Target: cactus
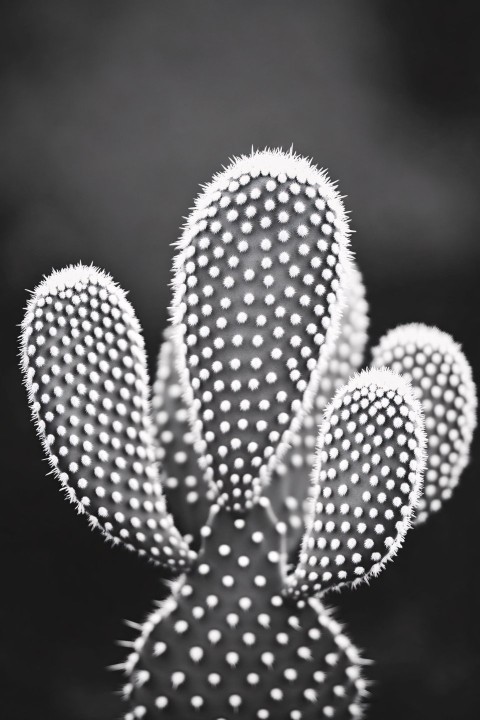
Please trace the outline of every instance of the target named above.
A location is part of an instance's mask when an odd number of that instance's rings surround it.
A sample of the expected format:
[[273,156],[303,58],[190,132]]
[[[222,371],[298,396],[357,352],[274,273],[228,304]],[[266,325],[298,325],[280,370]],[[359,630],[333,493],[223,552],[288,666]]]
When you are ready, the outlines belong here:
[[[37,287],[27,306],[21,337],[22,365],[33,416],[49,462],[68,497],[108,539],[148,557],[173,577],[168,598],[159,604],[143,625],[122,668],[128,678],[122,692],[129,707],[124,718],[243,718],[304,720],[316,717],[354,718],[362,716],[367,687],[360,655],[322,602],[325,593],[375,577],[398,550],[421,502],[419,521],[448,497],[466,462],[475,420],[475,393],[468,365],[457,345],[443,333],[419,325],[391,331],[374,350],[374,367],[358,374],[366,341],[367,309],[361,277],[350,252],[348,224],[340,196],[322,171],[296,155],[267,151],[236,159],[203,190],[185,226],[174,265],[172,325],[165,334],[151,401],[141,329],[126,295],[105,272],[80,264],[52,274]],[[423,415],[429,437],[425,500],[420,500],[427,445]]]

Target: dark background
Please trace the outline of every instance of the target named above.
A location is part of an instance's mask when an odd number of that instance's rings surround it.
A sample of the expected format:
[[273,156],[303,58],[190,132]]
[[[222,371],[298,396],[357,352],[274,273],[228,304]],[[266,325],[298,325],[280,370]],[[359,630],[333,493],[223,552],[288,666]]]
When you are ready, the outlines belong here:
[[[356,233],[353,240],[369,291],[372,343],[393,324],[417,320],[439,325],[461,342],[480,380],[479,300],[480,66],[476,3],[317,2],[247,1],[106,2],[73,0],[0,2],[0,244],[3,412],[0,542],[0,663],[2,720],[110,720],[120,715],[119,677],[104,668],[125,656],[113,640],[133,636],[122,618],[141,620],[163,591],[158,572],[131,554],[107,547],[66,504],[47,470],[29,415],[16,361],[18,328],[27,294],[47,271],[80,260],[104,267],[126,288],[142,322],[152,364],[165,320],[172,241],[197,189],[232,155],[267,146],[291,146],[328,168],[346,195]],[[424,527],[412,532],[398,558],[373,585],[331,599],[354,642],[376,663],[367,669],[374,682],[369,720],[470,720],[477,715],[480,647],[479,540],[478,434],[472,462],[451,502]]]

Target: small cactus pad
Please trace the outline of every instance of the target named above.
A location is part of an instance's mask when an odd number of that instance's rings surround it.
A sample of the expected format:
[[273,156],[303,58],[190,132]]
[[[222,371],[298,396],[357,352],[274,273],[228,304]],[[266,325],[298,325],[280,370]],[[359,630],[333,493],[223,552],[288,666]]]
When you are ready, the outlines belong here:
[[340,330],[335,342],[329,349],[328,365],[325,372],[321,375],[314,405],[315,412],[308,417],[315,417],[316,425],[313,435],[316,443],[318,426],[323,420],[323,414],[327,405],[336,393],[361,367],[364,361],[365,350],[368,339],[369,311],[365,288],[362,275],[355,261],[351,260],[343,287],[344,289],[345,302],[340,323]]
[[279,152],[261,152],[235,161],[210,184],[199,197],[181,238],[175,265],[173,315],[184,396],[191,413],[192,427],[207,479],[217,484],[222,500],[234,511],[242,512],[251,507],[302,418],[312,401],[328,355],[328,349],[337,334],[343,299],[341,284],[349,265],[347,221],[340,198],[326,176],[303,158]]
[[354,260],[344,285],[345,304],[341,318],[339,335],[330,351],[327,368],[320,378],[312,409],[304,418],[301,430],[293,436],[291,441],[292,447],[278,464],[272,477],[271,486],[268,492],[275,514],[287,523],[289,530],[287,538],[289,550],[297,550],[303,533],[305,511],[308,511],[311,469],[314,464],[318,430],[323,421],[325,408],[337,390],[349,380],[362,366],[367,339],[368,319],[368,304],[365,297],[365,290],[361,274]]
[[384,336],[372,353],[374,366],[387,365],[407,379],[422,404],[425,416],[425,425],[428,436],[428,452],[423,495],[419,502],[417,515],[414,522],[418,524],[424,522],[431,512],[438,511],[444,501],[450,498],[469,459],[469,452],[476,421],[476,392],[471,369],[459,345],[446,332],[421,324],[409,324],[393,329]]
[[245,518],[235,518],[223,508],[215,517],[197,567],[174,587],[172,596],[146,622],[143,632],[126,664],[130,680],[124,690],[132,709],[125,716],[126,720],[167,718],[171,720],[194,718],[201,720],[235,720],[242,717],[251,720],[304,720],[333,717],[343,720],[360,716],[365,683],[360,673],[361,661],[355,648],[316,599],[296,601],[282,596],[283,578],[280,538],[267,508],[257,504]]
[[194,448],[193,434],[189,427],[188,412],[182,398],[182,393],[175,361],[175,349],[171,340],[172,330],[167,328],[159,354],[156,377],[153,387],[152,396],[153,423],[158,442],[157,452],[165,471],[166,476],[164,487],[168,507],[174,518],[177,526],[182,533],[187,533],[191,538],[191,543],[199,544],[201,527],[206,523],[216,494],[203,478]]
[[410,386],[397,374],[385,369],[371,369],[358,375],[339,391],[327,409],[318,442],[316,471],[314,478],[316,496],[303,541],[297,568],[289,579],[289,591],[296,597],[318,593],[347,584],[355,584],[378,574],[385,564],[396,552],[403,540],[419,497],[424,460],[425,438],[420,404],[414,397]]
[[126,545],[171,568],[182,569],[194,556],[176,529],[165,505],[152,437],[149,410],[149,389],[143,340],[139,324],[125,294],[108,275],[92,267],[77,265],[52,274],[37,287],[29,301],[22,327],[22,359],[24,376],[35,421],[50,463],[72,502],[76,502],[78,510],[88,514],[91,525],[97,526],[114,542],[122,541]]

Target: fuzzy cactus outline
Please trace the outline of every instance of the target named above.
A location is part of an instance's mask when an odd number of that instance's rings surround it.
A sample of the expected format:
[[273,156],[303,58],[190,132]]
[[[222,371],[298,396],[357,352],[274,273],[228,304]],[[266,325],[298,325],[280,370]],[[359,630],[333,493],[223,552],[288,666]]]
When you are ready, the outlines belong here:
[[[312,717],[362,717],[367,685],[361,674],[362,658],[322,604],[323,593],[349,585],[354,586],[377,574],[400,547],[418,503],[425,463],[422,400],[426,400],[430,456],[426,466],[429,495],[423,500],[421,520],[448,498],[466,462],[475,422],[476,397],[470,369],[459,347],[446,334],[416,324],[392,331],[373,352],[375,367],[349,378],[360,367],[357,359],[346,365],[349,374],[331,372],[337,339],[349,316],[348,280],[363,288],[349,248],[347,219],[340,196],[325,174],[304,158],[277,149],[235,159],[201,193],[184,229],[174,266],[173,329],[164,344],[171,343],[177,377],[193,435],[198,500],[211,505],[209,516],[193,522],[200,550],[193,550],[191,533],[181,536],[170,513],[167,476],[159,464],[166,458],[151,418],[149,383],[140,326],[124,293],[103,271],[79,265],[52,274],[33,292],[22,327],[21,346],[22,367],[35,422],[49,460],[68,497],[114,543],[120,542],[181,575],[171,586],[171,594],[147,619],[122,670],[129,676],[123,692],[132,705],[125,718],[189,717],[242,717],[304,719]],[[298,529],[304,519],[297,500],[308,493],[305,479],[298,481],[295,496],[276,497],[281,475],[290,474],[288,446],[314,430],[308,418],[322,419],[301,551],[293,567],[288,564],[299,541]],[[235,323],[228,296],[219,301],[216,325],[220,342],[201,356],[192,350],[211,334],[209,298],[223,288],[233,294],[255,278],[257,263],[264,271],[254,287],[266,309],[252,326],[246,311],[241,321],[248,343],[237,332],[226,351],[221,333]],[[244,394],[244,345],[254,345],[253,358],[246,349],[248,393],[260,396],[261,412],[269,411],[269,422],[257,419],[253,436],[245,414],[252,404]],[[198,297],[193,289],[208,266],[210,291],[204,293],[202,331],[196,334]],[[376,449],[371,459],[386,475],[377,478],[365,456],[371,454],[370,442],[346,455],[368,419],[367,433]],[[439,376],[448,386],[448,405],[439,424],[432,385]],[[342,338],[361,357],[364,342],[366,308],[358,324],[361,335]],[[330,376],[332,385],[342,385],[326,410],[319,383]],[[278,280],[270,272],[273,256],[284,291],[281,304],[267,291]],[[267,354],[257,327],[268,327],[278,318]],[[226,383],[210,379],[214,366],[234,391],[216,407]],[[261,387],[263,361],[268,357],[277,372]],[[170,493],[174,505],[188,497],[181,480]],[[413,384],[383,366],[390,355]],[[248,309],[259,300],[249,292],[234,300]],[[353,530],[346,498],[353,495],[357,524]],[[222,271],[218,268],[230,243],[237,247]],[[217,419],[214,412],[236,419],[236,433],[230,438],[230,421]],[[284,316],[289,315],[290,342],[282,344]],[[288,527],[290,500],[295,500],[295,526]],[[89,469],[97,438],[100,445],[93,470]],[[349,486],[338,478],[354,468]],[[257,453],[257,436],[263,436],[263,456]],[[278,379],[282,375],[279,393],[268,392]],[[400,496],[390,476],[392,470],[400,484]],[[378,513],[385,502],[389,506],[378,523]],[[261,196],[264,214],[256,221]],[[112,488],[104,490],[106,470]],[[227,461],[218,464],[214,449]],[[237,221],[246,202],[242,225]],[[279,360],[288,349],[288,363]],[[364,537],[362,553],[355,550]],[[217,444],[224,435],[230,443]]]

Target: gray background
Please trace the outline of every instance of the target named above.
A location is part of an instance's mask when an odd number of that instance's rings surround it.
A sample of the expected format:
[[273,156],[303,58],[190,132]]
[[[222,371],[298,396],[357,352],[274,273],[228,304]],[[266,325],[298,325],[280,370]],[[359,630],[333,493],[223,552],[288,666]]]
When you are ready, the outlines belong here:
[[[124,656],[112,640],[132,635],[122,624],[123,617],[140,620],[163,591],[157,572],[134,557],[107,547],[65,504],[47,470],[29,418],[16,361],[18,325],[29,289],[52,269],[80,260],[104,267],[126,288],[142,322],[152,365],[166,315],[171,245],[199,187],[233,155],[266,146],[290,148],[312,157],[340,182],[356,233],[352,240],[367,284],[372,319],[372,343],[393,324],[417,320],[439,325],[463,344],[477,375],[480,369],[479,298],[480,66],[475,3],[326,2],[269,0],[148,2],[57,0],[0,2],[0,262],[3,322],[2,372],[4,411],[1,539],[0,652],[3,714],[7,719],[101,720],[119,716],[118,679],[104,668]],[[353,640],[376,662],[367,672],[375,682],[368,719],[470,720],[477,706],[480,637],[478,574],[478,444],[473,461],[454,499],[428,526],[413,533],[396,561],[373,585],[332,599]]]

